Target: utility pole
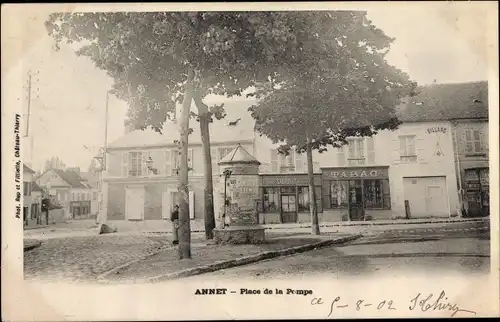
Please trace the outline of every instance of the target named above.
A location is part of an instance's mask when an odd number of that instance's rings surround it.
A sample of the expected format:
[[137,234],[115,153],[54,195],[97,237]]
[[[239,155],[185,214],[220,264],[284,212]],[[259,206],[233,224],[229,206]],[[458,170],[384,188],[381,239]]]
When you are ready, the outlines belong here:
[[104,181],[104,173],[107,167],[107,152],[108,120],[109,98],[109,89],[106,93],[105,117],[104,136],[104,143],[102,161],[102,168],[100,172],[100,180],[99,187],[101,199],[100,206],[100,210],[98,223],[107,225],[107,204],[108,200],[107,199],[108,191],[107,185]]

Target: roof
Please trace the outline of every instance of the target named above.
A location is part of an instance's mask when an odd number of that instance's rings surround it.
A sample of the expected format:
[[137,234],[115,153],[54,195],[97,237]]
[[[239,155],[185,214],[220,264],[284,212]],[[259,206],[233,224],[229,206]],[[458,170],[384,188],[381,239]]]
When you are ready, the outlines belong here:
[[[247,108],[256,103],[254,99],[239,98],[237,99],[228,99],[224,106],[226,113],[226,117],[221,120],[215,120],[210,125],[210,139],[211,143],[226,143],[231,137],[236,141],[251,140],[254,136],[254,128],[255,122]],[[172,122],[166,122],[161,135],[151,129],[139,130],[132,131],[128,133],[112,143],[108,144],[108,149],[118,148],[174,145],[174,141],[179,139],[179,133],[177,125]],[[190,118],[190,127],[194,130],[189,136],[189,144],[201,144],[201,140],[199,124],[195,119]],[[235,126],[229,126],[228,122],[239,120]],[[198,111],[193,104],[192,109],[193,112]]]
[[53,171],[57,174],[72,187],[75,188],[86,188],[86,186],[83,182],[87,181],[76,172],[71,170],[66,170],[66,171],[58,169],[52,169],[52,171]]
[[239,143],[238,146],[226,156],[217,163],[221,165],[224,164],[255,164],[260,165],[261,163],[241,146]]
[[80,172],[80,175],[91,187],[96,188],[98,184],[99,180],[97,174],[90,172]]
[[23,165],[23,172],[27,172],[34,173],[36,172],[29,167],[24,164]]
[[38,191],[43,192],[43,189],[37,184],[35,183],[37,182],[33,182],[31,183],[32,185],[32,192],[34,191]]
[[399,112],[399,119],[404,122],[439,121],[444,121],[464,119],[469,119],[488,118],[488,85],[487,81],[482,81],[478,82],[438,84],[434,84],[417,88],[417,95],[409,99],[408,103],[400,107]]

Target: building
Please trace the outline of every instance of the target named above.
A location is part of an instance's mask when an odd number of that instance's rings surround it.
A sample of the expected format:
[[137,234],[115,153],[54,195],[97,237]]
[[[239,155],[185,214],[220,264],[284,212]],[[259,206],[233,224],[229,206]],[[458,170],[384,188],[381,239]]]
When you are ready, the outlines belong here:
[[23,163],[23,218],[24,226],[28,225],[32,219],[32,207],[33,203],[32,192],[33,176],[35,172],[30,168]]
[[52,199],[56,201],[65,210],[65,217],[68,219],[82,219],[89,218],[91,215],[92,194],[93,190],[92,186],[88,184],[86,179],[82,178],[78,172],[78,169],[73,168],[68,170],[50,169],[44,172],[38,177],[36,178],[36,182],[40,187],[48,192]]
[[[459,193],[460,172],[456,171],[456,165],[463,159],[457,159],[454,147],[454,135],[461,127],[456,125],[457,120],[465,121],[455,109],[455,105],[438,103],[433,98],[441,85],[431,85],[420,88],[420,94],[400,106],[399,113],[403,124],[395,131],[382,131],[372,138],[349,138],[348,145],[338,149],[331,148],[324,153],[313,152],[316,199],[320,221],[365,220],[378,220],[400,218],[450,217],[462,215]],[[151,131],[132,131],[108,146],[107,170],[104,176],[104,189],[107,194],[108,219],[149,220],[168,218],[177,192],[178,151],[174,141],[179,139],[177,125],[173,122],[165,125],[162,135]],[[226,104],[227,117],[223,120],[213,122],[210,126],[216,216],[220,218],[224,197],[222,178],[217,163],[239,144],[260,162],[260,192],[261,198],[258,202],[261,223],[280,223],[309,222],[309,190],[305,155],[294,153],[284,156],[277,153],[278,145],[254,132],[254,121],[246,110],[255,101],[243,99]],[[203,219],[203,153],[198,125],[192,119],[191,126],[195,131],[189,136],[190,188],[190,213],[193,219]],[[443,87],[452,88],[442,93],[445,100],[460,99],[454,91],[462,91],[463,84],[450,84]]]
[[90,212],[92,217],[98,216],[97,215],[99,211],[99,178],[97,173],[91,172],[80,172],[79,174],[86,182],[90,190],[91,196],[90,195],[91,207]]

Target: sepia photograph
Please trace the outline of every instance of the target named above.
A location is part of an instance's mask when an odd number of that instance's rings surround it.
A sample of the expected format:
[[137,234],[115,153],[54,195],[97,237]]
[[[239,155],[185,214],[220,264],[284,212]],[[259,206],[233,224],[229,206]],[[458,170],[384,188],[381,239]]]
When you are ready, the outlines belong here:
[[[125,320],[286,318],[453,317],[498,316],[498,80],[497,3],[477,1],[453,5],[446,2],[383,3],[282,3],[130,4],[5,5],[2,11],[2,38],[2,154],[9,166],[2,170],[2,226],[2,279],[16,275],[34,304],[24,314],[10,287],[2,287],[2,307],[9,306],[9,320]],[[183,309],[182,305],[198,306],[197,310]]]

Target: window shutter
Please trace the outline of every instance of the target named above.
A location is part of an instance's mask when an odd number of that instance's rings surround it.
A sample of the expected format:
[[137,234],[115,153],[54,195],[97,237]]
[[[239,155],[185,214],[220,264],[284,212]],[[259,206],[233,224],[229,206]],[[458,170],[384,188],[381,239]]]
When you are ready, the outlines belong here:
[[194,172],[194,168],[193,164],[194,158],[194,150],[192,149],[188,149],[188,167],[193,169],[192,171]]
[[176,148],[175,150],[171,150],[171,167],[172,169],[171,174],[172,176],[176,176],[178,175],[179,165],[179,156],[178,151]]
[[124,152],[123,154],[122,152],[122,176],[124,177],[128,177],[128,158],[129,154],[128,152]]
[[295,171],[298,172],[303,172],[304,170],[304,161],[303,163],[304,156],[303,154],[296,152],[295,153]]
[[345,146],[341,146],[343,147],[337,148],[337,165],[340,166],[345,166],[346,161],[345,152]]
[[194,219],[195,217],[194,200],[194,193],[193,191],[189,191],[189,211],[190,219]]
[[367,138],[367,163],[370,164],[374,164],[375,162],[375,156],[374,141],[373,137],[369,137],[371,138]]
[[141,176],[148,176],[151,174],[148,168],[147,167],[147,163],[150,153],[145,151],[140,153],[142,161],[141,168]]
[[271,151],[271,171],[275,173],[276,172],[278,172],[278,155],[277,150],[273,149]]
[[171,157],[170,155],[171,151],[167,150],[165,150],[164,153],[164,158],[165,160],[163,170],[166,176],[171,176]]
[[405,156],[407,155],[406,150],[406,137],[404,136],[400,136],[399,139],[399,152],[400,156]]

